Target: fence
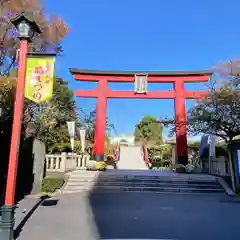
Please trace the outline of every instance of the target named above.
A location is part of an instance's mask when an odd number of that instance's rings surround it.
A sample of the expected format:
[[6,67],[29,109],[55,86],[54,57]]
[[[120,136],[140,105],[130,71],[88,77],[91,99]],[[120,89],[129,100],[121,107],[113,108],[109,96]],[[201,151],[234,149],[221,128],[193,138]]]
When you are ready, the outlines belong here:
[[54,155],[48,154],[46,156],[46,171],[51,172],[65,172],[73,170],[82,169],[86,169],[86,166],[87,162],[90,158],[90,156],[88,155],[83,155],[71,154],[64,153],[60,154],[52,154]]
[[208,173],[215,175],[224,176],[230,176],[230,171],[229,164],[228,160],[224,157],[222,157],[216,158],[214,157],[210,159],[210,162],[208,158],[202,159],[201,162],[202,171]]

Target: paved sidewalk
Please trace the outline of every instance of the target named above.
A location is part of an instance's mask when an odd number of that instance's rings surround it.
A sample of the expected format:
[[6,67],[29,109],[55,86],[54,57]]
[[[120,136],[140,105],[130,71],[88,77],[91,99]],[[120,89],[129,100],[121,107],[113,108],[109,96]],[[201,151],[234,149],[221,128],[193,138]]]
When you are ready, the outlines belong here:
[[34,210],[34,207],[37,207],[38,204],[39,206],[40,200],[41,202],[40,198],[36,197],[28,197],[20,201],[17,205],[17,207],[15,211],[15,228],[23,221],[26,216],[30,211]]
[[[94,221],[92,217],[91,211],[88,204],[87,197],[81,194],[79,195],[62,195],[45,200],[36,210],[24,225],[19,237],[20,240],[33,240],[31,239],[40,240],[69,240],[74,239],[94,240],[99,238],[96,234],[97,232],[94,228]],[[22,217],[19,210],[18,214],[18,218]],[[28,203],[25,202],[25,207]]]
[[89,197],[83,193],[57,196],[49,200],[46,200],[44,204],[39,206],[24,226],[19,238],[21,240],[73,240],[80,239],[87,240],[133,238],[160,239],[193,240],[209,240],[216,239],[221,240],[238,239],[239,235],[240,202],[226,196],[221,197],[201,195],[191,195],[185,194],[181,195],[148,193],[107,193],[99,194]]

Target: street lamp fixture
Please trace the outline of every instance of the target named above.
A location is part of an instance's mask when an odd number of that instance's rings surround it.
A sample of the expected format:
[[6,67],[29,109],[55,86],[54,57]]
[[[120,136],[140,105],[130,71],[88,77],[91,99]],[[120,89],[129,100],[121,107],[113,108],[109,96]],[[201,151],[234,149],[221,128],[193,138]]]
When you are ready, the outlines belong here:
[[14,236],[13,232],[14,226],[15,202],[16,180],[17,176],[18,162],[18,151],[20,143],[21,128],[22,124],[24,101],[24,93],[26,73],[27,64],[27,60],[28,44],[32,39],[36,33],[40,34],[41,31],[37,24],[29,18],[22,12],[12,19],[11,18],[11,23],[15,26],[18,32],[20,41],[20,52],[18,66],[18,75],[17,79],[16,90],[13,119],[12,132],[10,150],[8,170],[6,189],[5,200],[5,204],[1,209],[0,232],[0,240],[13,240]]
[[30,41],[32,40],[35,34],[35,33],[40,34],[42,33],[36,22],[31,20],[26,16],[24,12],[22,12],[15,17],[11,19],[11,23],[14,25],[18,32],[20,41],[21,40],[25,40],[23,39]]

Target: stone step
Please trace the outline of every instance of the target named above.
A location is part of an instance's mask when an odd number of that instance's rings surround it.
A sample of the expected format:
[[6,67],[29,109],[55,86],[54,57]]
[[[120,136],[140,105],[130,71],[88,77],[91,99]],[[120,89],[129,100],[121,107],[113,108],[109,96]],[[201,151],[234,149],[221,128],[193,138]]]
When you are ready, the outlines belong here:
[[98,175],[96,171],[95,175],[94,173],[89,171],[89,173],[88,175],[86,171],[86,173],[84,172],[72,172],[71,171],[70,176],[79,177],[94,177]]
[[157,172],[154,174],[160,174],[158,175],[153,175],[149,174],[152,172],[148,171],[143,171],[147,173],[145,174],[134,174],[136,173],[134,170],[132,175],[130,171],[129,173],[125,171],[121,175],[121,169],[119,174],[119,172],[114,173],[113,175],[112,171],[103,172],[99,172],[77,171],[71,172],[70,177],[71,178],[84,178],[113,179],[123,179],[121,178],[128,179],[180,179],[191,179],[207,181],[215,181],[217,177],[208,175],[190,174],[178,174],[170,172],[165,175],[160,175],[162,174]]
[[170,172],[165,173],[156,171],[136,171],[122,170],[118,171],[114,170],[104,172],[76,171],[70,173],[67,185],[65,187],[62,191],[62,193],[75,193],[84,191],[87,192],[95,191],[106,192],[146,192],[169,193],[185,193],[220,194],[224,194],[225,191],[214,176],[197,174],[181,174]]
[[216,179],[216,177],[212,176],[201,177],[195,176],[191,174],[188,174],[180,176],[172,175],[174,176],[169,175],[163,176],[151,176],[145,175],[147,176],[141,175],[101,175],[97,176],[98,178],[109,179],[123,179],[121,178],[128,179],[171,179],[182,180],[180,179],[186,180],[190,180],[195,179],[193,180],[211,181],[215,181]]
[[217,183],[208,184],[204,184],[198,183],[190,184],[183,182],[182,183],[180,182],[170,183],[172,182],[167,183],[159,182],[140,182],[142,183],[136,182],[79,182],[72,181],[68,182],[67,186],[111,186],[129,186],[136,187],[134,186],[145,187],[156,187],[160,186],[167,187],[183,187],[202,188],[223,188]]
[[117,176],[141,177],[187,177],[197,177],[203,179],[207,178],[211,178],[211,179],[215,178],[214,176],[205,174],[196,174],[192,173],[179,174],[174,172],[170,170],[165,171],[157,171],[151,172],[151,170],[138,171],[134,171],[130,172],[118,170],[109,170],[105,171],[74,171],[67,174],[73,175],[84,176],[95,176],[95,175],[111,177],[112,176],[116,177]]
[[[213,196],[221,197],[225,194],[221,192],[208,193],[196,192],[168,192],[156,191],[151,193],[158,194],[162,194],[167,195],[165,194],[176,195],[197,195],[201,196],[203,195],[210,196],[208,195]],[[67,190],[61,193],[65,195],[70,194],[85,193],[88,197],[89,195],[89,190]],[[149,191],[120,191],[119,189],[118,193],[127,193],[129,194],[134,193],[138,193],[140,192],[144,194],[145,193],[149,193]],[[109,191],[102,191],[99,193],[110,194],[113,192]]]
[[[203,179],[201,180],[208,179],[213,180],[217,177],[208,175],[201,176],[193,174],[183,174],[179,175],[177,174],[173,174],[172,172],[164,174],[159,173],[158,175],[154,175],[148,174],[144,175],[132,174],[109,174],[107,170],[106,172],[89,172],[92,174],[73,173],[75,172],[70,173],[70,176],[81,177],[93,177],[112,178],[156,178],[171,178],[190,179]],[[96,174],[93,174],[94,173]]]
[[73,188],[68,188],[68,187],[63,190],[63,193],[72,192],[85,191],[110,192],[119,192],[117,191],[124,192],[172,192],[179,192],[196,193],[194,192],[201,193],[210,193],[208,194],[215,193],[225,193],[224,189],[214,189],[216,188],[210,189],[212,188],[207,189],[187,188],[167,187],[136,187],[116,186],[98,186],[93,188],[91,187],[81,186],[77,186]]
[[206,180],[190,179],[186,179],[168,178],[157,179],[149,178],[107,178],[83,178],[85,177],[78,178],[74,177],[70,177],[69,180],[69,182],[80,182],[78,183],[85,182],[130,182],[134,183],[134,182],[138,183],[142,183],[144,182],[149,183],[154,182],[159,183],[163,182],[164,183],[174,183],[181,182],[179,183],[197,184],[197,183],[204,184],[211,184],[216,183],[217,185],[217,181],[215,180]]

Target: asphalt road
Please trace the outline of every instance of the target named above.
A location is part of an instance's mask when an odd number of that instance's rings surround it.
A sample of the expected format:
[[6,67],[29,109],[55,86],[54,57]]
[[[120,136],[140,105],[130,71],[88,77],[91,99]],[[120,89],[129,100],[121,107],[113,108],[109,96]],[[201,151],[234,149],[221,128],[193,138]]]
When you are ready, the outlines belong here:
[[197,240],[210,240],[214,239],[221,240],[234,240],[239,238],[240,201],[239,202],[225,196],[188,195],[145,193],[104,193],[91,196],[87,196],[83,194],[63,195],[46,201],[43,205],[39,206],[24,226],[20,234],[19,239],[28,240],[71,240],[120,239],[125,238],[156,239]]

